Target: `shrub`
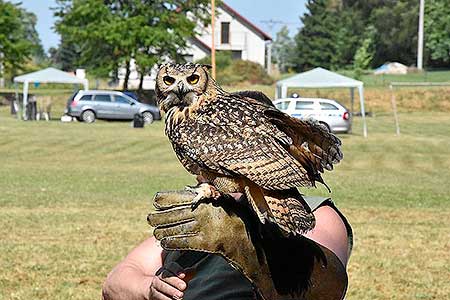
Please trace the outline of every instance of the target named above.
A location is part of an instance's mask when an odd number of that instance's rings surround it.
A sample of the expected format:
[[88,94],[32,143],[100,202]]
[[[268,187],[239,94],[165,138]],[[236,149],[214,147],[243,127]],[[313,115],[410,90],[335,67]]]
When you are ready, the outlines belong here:
[[[231,51],[217,51],[216,54],[216,67],[218,72],[219,72],[225,69],[231,65],[233,60],[232,59],[232,55]],[[208,56],[197,61],[197,63],[210,65],[211,63],[211,58],[212,57]]]
[[234,60],[230,66],[225,69],[223,73],[217,75],[218,79],[221,84],[233,84],[243,82],[247,82],[251,84],[272,84],[273,80],[266,72],[263,67],[259,64],[254,62],[242,60]]
[[[231,51],[217,51],[216,56],[216,62],[217,74],[216,72],[217,81],[222,85],[231,85],[246,82],[252,84],[272,84],[273,80],[266,72],[262,66],[254,62],[243,60],[233,60],[232,58]],[[206,57],[196,62],[203,64],[211,64],[211,57]]]

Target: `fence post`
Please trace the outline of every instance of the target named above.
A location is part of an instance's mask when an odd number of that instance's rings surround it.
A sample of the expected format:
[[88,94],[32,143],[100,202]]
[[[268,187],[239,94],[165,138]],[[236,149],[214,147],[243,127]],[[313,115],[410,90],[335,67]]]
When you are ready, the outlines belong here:
[[398,117],[397,110],[396,100],[392,83],[390,84],[391,98],[391,102],[393,110],[395,122],[396,128],[396,135],[399,136],[400,134],[400,130]]

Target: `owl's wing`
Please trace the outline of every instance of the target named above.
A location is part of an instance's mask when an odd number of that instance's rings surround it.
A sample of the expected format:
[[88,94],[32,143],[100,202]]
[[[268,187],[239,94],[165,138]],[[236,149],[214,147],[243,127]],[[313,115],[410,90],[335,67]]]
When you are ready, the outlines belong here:
[[272,100],[263,93],[259,91],[247,90],[245,91],[240,91],[234,92],[230,95],[235,95],[243,97],[248,98],[255,100],[261,104],[275,108],[274,104],[273,104]]
[[203,149],[208,148],[208,150],[203,152],[200,156],[201,161],[207,166],[217,172],[227,175],[242,175],[263,188],[272,190],[279,189],[287,189],[299,186],[309,186],[313,185],[308,175],[308,171],[285,150],[273,137],[255,134],[254,128],[244,127],[234,128],[226,127],[226,131],[232,131],[233,137],[228,136],[226,139],[221,139],[220,143],[215,143],[207,142]]
[[273,190],[304,186],[309,187],[315,185],[315,181],[324,183],[320,174],[324,169],[331,170],[333,164],[338,162],[342,157],[339,139],[327,131],[320,125],[311,121],[299,121],[263,103],[247,98],[229,100],[227,110],[220,109],[213,115],[208,115],[207,121],[203,122],[198,136],[204,136],[199,146],[189,148],[195,150],[195,161],[201,166],[225,175],[240,175],[249,179],[265,189]]
[[343,157],[341,149],[341,143],[340,139],[331,133],[321,124],[314,120],[301,120],[289,116],[276,109],[268,109],[263,113],[269,117],[271,122],[280,130],[290,137],[293,142],[289,152],[295,157],[301,156],[306,157],[318,172],[322,172],[326,169],[331,171],[333,168],[333,164],[337,164]]

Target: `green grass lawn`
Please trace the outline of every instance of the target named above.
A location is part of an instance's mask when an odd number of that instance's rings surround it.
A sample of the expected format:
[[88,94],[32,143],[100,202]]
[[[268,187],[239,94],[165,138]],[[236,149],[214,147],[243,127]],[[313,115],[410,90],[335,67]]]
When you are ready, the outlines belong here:
[[[388,86],[392,82],[445,82],[450,83],[450,70],[443,70],[441,71],[427,71],[414,73],[402,74],[387,74],[379,75],[369,74],[363,75],[361,79],[364,83],[365,87],[375,87]],[[353,71],[338,71],[346,76],[353,77],[354,75]]]
[[[93,124],[49,122],[24,122],[13,119],[7,114],[7,107],[0,109],[0,281],[0,299],[99,299],[102,282],[109,271],[133,246],[150,235],[151,231],[146,222],[152,196],[156,191],[181,188],[186,184],[193,183],[193,178],[182,169],[163,134],[163,123],[157,122],[143,129],[132,129],[129,122],[97,122]],[[368,119],[369,138],[362,138],[360,120],[356,119],[353,135],[342,135],[344,161],[324,177],[333,191],[332,197],[354,226],[355,236],[355,248],[349,265],[350,285],[347,300],[400,299],[448,299],[450,294],[448,279],[450,268],[450,117],[447,113],[413,113],[400,115],[403,135],[395,136],[394,124],[390,114],[380,114]],[[320,187],[316,190],[304,190],[306,194],[327,195],[325,188]]]

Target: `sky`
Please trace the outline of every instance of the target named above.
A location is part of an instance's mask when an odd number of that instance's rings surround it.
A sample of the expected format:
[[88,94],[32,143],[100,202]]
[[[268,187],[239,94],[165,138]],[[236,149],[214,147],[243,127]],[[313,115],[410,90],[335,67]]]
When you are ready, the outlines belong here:
[[[300,18],[306,10],[305,6],[306,0],[223,0],[226,3],[242,15],[274,38],[276,33],[284,25],[288,26],[291,34],[295,34],[301,25]],[[59,35],[53,31],[53,26],[54,22],[53,11],[49,8],[57,6],[54,0],[10,0],[15,3],[21,2],[23,7],[27,10],[36,14],[38,19],[37,25],[37,29],[44,48],[47,52],[50,47],[57,47],[59,42]]]

